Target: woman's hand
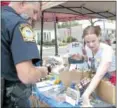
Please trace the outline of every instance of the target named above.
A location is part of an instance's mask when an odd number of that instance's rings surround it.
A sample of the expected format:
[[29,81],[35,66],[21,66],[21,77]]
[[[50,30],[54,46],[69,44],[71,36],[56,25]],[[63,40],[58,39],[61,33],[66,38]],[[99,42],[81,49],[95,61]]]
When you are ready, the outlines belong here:
[[79,54],[74,54],[70,57],[73,59],[78,60],[82,60],[82,58],[83,56]]
[[88,96],[84,93],[82,96],[82,107],[92,107],[92,104],[91,106],[90,101],[89,96]]
[[85,55],[78,54],[74,54],[70,57],[73,59],[78,60],[83,60],[87,61],[88,59],[89,58]]

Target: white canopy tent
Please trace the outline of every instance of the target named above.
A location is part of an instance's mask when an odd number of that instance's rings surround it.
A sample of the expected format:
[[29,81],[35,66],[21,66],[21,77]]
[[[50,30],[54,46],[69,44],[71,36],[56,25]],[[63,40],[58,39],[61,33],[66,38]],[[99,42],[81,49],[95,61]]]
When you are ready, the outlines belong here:
[[92,0],[93,1],[89,0],[91,1],[77,0],[72,1],[70,0],[63,0],[63,2],[59,2],[62,0],[59,0],[55,2],[53,0],[49,0],[52,2],[46,2],[46,4],[42,6],[42,10],[44,10],[46,12],[61,13],[65,13],[85,16],[85,15],[90,17],[101,18],[111,19],[115,19],[116,15],[116,2],[115,0],[107,1],[100,1],[102,0],[98,1]]
[[[42,8],[41,6],[42,11],[41,24],[41,37],[40,56],[42,60],[42,53],[43,37],[43,27],[44,17],[44,13],[50,13],[48,12],[53,13],[62,13],[77,15],[86,17],[84,16],[86,16],[90,18],[95,18],[108,19],[115,20],[116,18],[116,2],[115,0],[107,1],[103,1],[99,0],[101,1],[89,0],[91,1],[77,0],[72,1],[70,0],[55,0],[57,1],[52,0],[48,1],[44,0],[41,1],[43,1],[42,4]],[[56,27],[55,28],[55,41],[56,39],[55,52],[56,54],[55,55],[59,54],[58,53],[57,39],[56,32]],[[53,21],[56,23],[57,20],[55,17]],[[56,25],[55,23],[55,27]]]

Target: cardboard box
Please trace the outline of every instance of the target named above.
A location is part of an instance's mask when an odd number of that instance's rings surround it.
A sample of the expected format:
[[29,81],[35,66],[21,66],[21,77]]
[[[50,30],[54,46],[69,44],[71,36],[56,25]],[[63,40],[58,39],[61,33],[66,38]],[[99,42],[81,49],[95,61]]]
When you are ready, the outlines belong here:
[[72,71],[64,71],[66,72],[61,72],[59,76],[60,78],[60,79],[66,87],[71,86],[69,85],[73,82],[75,82],[79,83],[81,79],[83,79],[85,77],[89,77],[89,73],[88,72],[84,72]]
[[[115,104],[115,86],[110,83],[109,81],[101,80],[101,81],[96,89],[97,95],[104,101],[110,104],[116,105]],[[65,72],[61,72],[60,75],[60,79],[64,84],[66,87],[71,86],[69,85],[73,82],[78,82],[76,83],[81,82],[79,81],[85,77],[89,77],[89,73],[88,72],[84,72],[70,71],[72,72],[67,71]]]
[[102,79],[96,90],[98,96],[103,100],[108,103],[115,105],[115,95],[116,89],[114,85],[112,84],[111,83],[111,82],[103,80]]

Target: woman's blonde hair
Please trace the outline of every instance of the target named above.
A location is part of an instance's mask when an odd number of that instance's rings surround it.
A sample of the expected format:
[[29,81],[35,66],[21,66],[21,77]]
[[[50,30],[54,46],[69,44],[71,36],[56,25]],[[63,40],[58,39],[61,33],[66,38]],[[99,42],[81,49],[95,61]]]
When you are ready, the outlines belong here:
[[98,38],[101,34],[101,30],[100,26],[89,26],[85,28],[83,32],[82,38],[83,38],[87,35],[92,34],[96,34]]

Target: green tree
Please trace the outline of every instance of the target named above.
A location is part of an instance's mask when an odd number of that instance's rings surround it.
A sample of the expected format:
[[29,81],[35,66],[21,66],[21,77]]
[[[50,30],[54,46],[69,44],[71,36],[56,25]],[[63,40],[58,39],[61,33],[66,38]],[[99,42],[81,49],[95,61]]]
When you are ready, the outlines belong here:
[[61,42],[65,43],[67,41],[64,40]]
[[70,28],[70,27],[79,25],[80,24],[76,21],[67,21],[69,22],[64,22],[61,24],[58,23],[58,28]]
[[73,37],[72,40],[72,42],[77,42],[78,40],[77,39]]
[[73,42],[72,41],[72,37],[70,35],[67,39],[67,43]]
[[100,19],[95,20],[97,21],[93,21],[93,19],[89,19],[90,24],[91,24],[93,27],[95,23],[103,20]]

